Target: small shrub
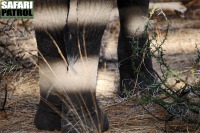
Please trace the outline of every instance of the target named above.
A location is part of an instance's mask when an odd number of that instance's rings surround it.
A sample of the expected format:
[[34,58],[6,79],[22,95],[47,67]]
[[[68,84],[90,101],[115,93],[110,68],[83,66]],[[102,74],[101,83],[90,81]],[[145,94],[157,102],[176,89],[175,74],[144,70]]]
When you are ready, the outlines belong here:
[[[153,74],[157,80],[156,82],[146,86],[148,88],[142,88],[151,92],[159,92],[151,94],[151,95],[146,93],[139,96],[140,97],[135,97],[125,90],[125,92],[128,96],[130,100],[137,102],[144,107],[143,105],[146,105],[150,103],[154,103],[165,109],[167,113],[165,119],[162,119],[166,122],[176,119],[179,119],[186,122],[190,122],[199,125],[200,123],[200,81],[198,78],[193,81],[195,82],[190,83],[186,80],[189,78],[200,72],[195,68],[197,67],[193,67],[187,70],[173,70],[167,63],[165,57],[165,52],[162,48],[166,41],[167,40],[169,25],[165,33],[164,39],[160,43],[157,39],[158,35],[154,31],[151,37],[148,33],[148,30],[150,26],[150,20],[154,13],[155,13],[156,9],[154,9],[150,14],[144,33],[149,36],[148,40],[142,49],[137,49],[133,52],[138,52],[141,54],[145,55],[151,44],[151,57],[156,59],[156,60],[159,65],[162,74],[158,74],[155,70]],[[200,51],[196,45],[197,53],[197,58],[193,66],[198,66],[199,68],[200,56]],[[139,67],[135,69],[134,74],[140,75],[140,71]],[[169,81],[170,78],[174,78],[176,82],[174,84],[170,84]],[[180,74],[186,74],[189,76],[185,79],[181,78]],[[175,86],[180,83],[184,84],[178,90]],[[139,42],[132,41],[133,47]],[[139,53],[134,53],[132,59],[137,58],[136,54]]]

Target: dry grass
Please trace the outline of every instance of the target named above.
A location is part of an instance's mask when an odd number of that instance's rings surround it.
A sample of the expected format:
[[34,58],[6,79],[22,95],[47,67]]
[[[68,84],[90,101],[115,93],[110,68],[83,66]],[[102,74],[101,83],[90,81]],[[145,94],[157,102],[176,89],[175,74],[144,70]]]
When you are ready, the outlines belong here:
[[[194,132],[196,128],[199,128],[195,125],[182,123],[181,122],[177,120],[166,123],[163,121],[156,119],[151,115],[144,110],[142,106],[137,105],[130,101],[126,101],[120,100],[119,99],[115,101],[115,104],[108,105],[106,109],[109,115],[111,126],[110,130],[107,132],[117,132],[121,133],[121,132],[125,133],[129,132],[140,133],[151,133],[172,132],[176,132],[176,130],[182,132]],[[149,113],[150,112],[157,117],[161,118],[160,119],[164,118],[165,114],[165,111],[161,108],[153,104],[150,104],[144,107],[148,109]],[[197,132],[200,130],[196,131]]]

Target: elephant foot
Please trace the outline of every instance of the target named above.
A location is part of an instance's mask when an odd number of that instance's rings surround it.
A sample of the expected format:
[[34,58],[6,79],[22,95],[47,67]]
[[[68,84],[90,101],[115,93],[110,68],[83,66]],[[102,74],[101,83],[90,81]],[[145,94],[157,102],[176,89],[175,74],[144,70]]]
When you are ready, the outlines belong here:
[[49,96],[48,99],[41,98],[38,109],[37,110],[34,121],[36,127],[40,130],[46,130],[50,131],[59,130],[61,129],[61,117],[59,113],[60,112],[61,112],[62,103],[58,98],[57,96]]
[[84,96],[85,95],[79,96],[81,95],[75,96],[75,95],[70,98],[72,102],[67,104],[63,102],[62,115],[63,113],[62,119],[61,126],[62,124],[61,131],[64,133],[66,132],[71,133],[87,132],[90,133],[99,132],[103,132],[109,129],[109,124],[108,120],[106,116],[101,110],[97,104],[96,100],[89,96],[92,95],[88,93]]
[[109,129],[109,123],[107,118],[99,109],[98,113],[99,111],[98,115],[96,112],[98,112],[95,110],[87,112],[80,111],[72,109],[73,110],[69,110],[66,112],[62,112],[66,114],[64,118],[62,120],[62,125],[61,129],[63,133],[67,132],[70,133],[88,132],[89,133],[99,132],[103,132]]

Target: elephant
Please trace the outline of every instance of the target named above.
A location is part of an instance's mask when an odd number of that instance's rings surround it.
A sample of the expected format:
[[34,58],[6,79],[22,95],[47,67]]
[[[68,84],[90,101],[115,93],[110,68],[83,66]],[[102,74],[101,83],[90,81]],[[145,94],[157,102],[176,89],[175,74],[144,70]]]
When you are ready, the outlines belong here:
[[[98,69],[99,55],[102,37],[112,9],[115,4],[116,0],[34,0],[34,18],[33,22],[34,26],[39,54],[39,75],[40,99],[34,122],[37,128],[41,130],[60,130],[63,132],[102,132],[109,129],[109,123],[107,118],[98,105],[95,92]],[[143,54],[138,54],[137,58],[134,62],[131,58],[133,51],[131,43],[134,37],[137,41],[137,47],[143,48],[148,38],[144,31],[145,19],[148,15],[149,0],[117,0],[120,22],[120,31],[118,43],[118,54],[120,77],[120,84],[119,95],[124,98],[125,94],[123,92],[124,85],[130,92],[136,83],[130,81],[137,78],[145,85],[149,82],[153,82],[152,77],[149,73],[152,69],[152,62],[150,57],[143,58]],[[131,71],[135,71],[133,66],[139,66],[140,64],[142,76],[137,77]]]

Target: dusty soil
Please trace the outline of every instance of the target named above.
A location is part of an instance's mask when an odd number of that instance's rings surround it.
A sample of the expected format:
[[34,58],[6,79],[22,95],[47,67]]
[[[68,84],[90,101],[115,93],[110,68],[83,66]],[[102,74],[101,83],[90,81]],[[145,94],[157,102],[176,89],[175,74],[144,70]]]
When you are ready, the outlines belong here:
[[[153,104],[149,104],[143,107],[132,102],[127,99],[123,99],[116,96],[116,92],[118,85],[118,71],[115,63],[112,67],[112,71],[106,70],[102,68],[100,69],[97,89],[100,104],[102,108],[108,116],[110,123],[110,128],[108,133],[123,132],[145,133],[176,132],[190,132],[188,133],[196,132],[196,133],[200,132],[200,127],[194,124],[181,122],[180,120],[174,120],[167,123],[155,118],[144,109],[145,107],[150,112],[155,115],[161,119],[165,117],[165,111],[161,108]],[[33,121],[39,98],[39,94],[38,79],[39,79],[37,66],[30,68],[23,68],[19,71],[13,72],[4,78],[1,83],[1,89],[7,85],[8,93],[8,97],[6,105],[4,111],[0,111],[0,132],[5,133],[25,133],[46,132],[37,130],[34,126]],[[194,61],[197,56],[196,47],[195,49],[196,44],[200,49],[200,39],[199,37],[200,31],[197,27],[195,28],[188,28],[181,27],[181,29],[170,29],[167,39],[168,38],[163,48],[166,52],[165,53],[165,57],[167,62],[173,69],[178,70],[185,70],[193,67]],[[109,31],[106,34],[107,41],[103,41],[105,44],[102,46],[111,48],[106,52],[111,54],[114,59],[116,58],[115,48],[117,35]],[[116,26],[118,24],[116,16],[114,20],[115,21],[111,21],[109,28],[114,26],[114,33],[118,32]],[[161,41],[164,35],[164,31],[157,30],[158,36],[158,41]],[[153,63],[155,68],[160,74],[159,66],[154,59]],[[195,79],[199,79],[199,67],[197,67],[195,73]],[[1,90],[0,98],[3,98],[4,94]],[[183,75],[182,78],[188,77],[187,75]],[[171,79],[172,83],[176,80]],[[104,50],[104,57],[106,53]]]

